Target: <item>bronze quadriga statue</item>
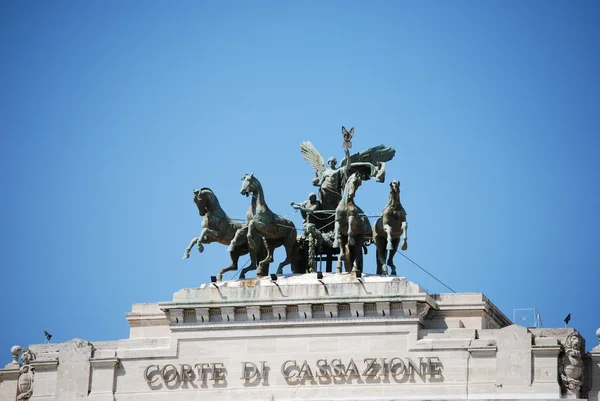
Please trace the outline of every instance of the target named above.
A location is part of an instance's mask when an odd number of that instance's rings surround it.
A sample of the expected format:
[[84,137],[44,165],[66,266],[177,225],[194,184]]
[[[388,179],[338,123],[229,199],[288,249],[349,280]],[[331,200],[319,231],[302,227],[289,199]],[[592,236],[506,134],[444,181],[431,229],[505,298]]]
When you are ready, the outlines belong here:
[[367,254],[367,246],[373,242],[377,242],[377,274],[387,274],[389,265],[393,276],[397,272],[392,260],[402,240],[401,249],[407,250],[407,235],[406,214],[399,200],[399,183],[393,180],[390,186],[390,198],[382,216],[372,228],[366,215],[354,202],[355,195],[362,182],[374,178],[376,182],[385,182],[385,164],[395,156],[394,148],[381,145],[350,155],[354,129],[347,130],[342,126],[343,145],[345,156],[337,169],[337,159],[331,157],[327,162],[310,142],[302,142],[300,146],[302,156],[313,167],[315,175],[311,183],[319,188],[318,197],[316,193],[309,194],[309,199],[301,203],[291,203],[293,208],[301,211],[303,219],[303,234],[299,237],[292,221],[271,211],[266,203],[262,185],[253,174],[246,174],[242,179],[241,195],[252,196],[245,224],[231,220],[220,207],[216,197],[209,188],[194,191],[194,200],[203,219],[201,235],[192,240],[185,253],[184,258],[188,257],[193,246],[197,244],[199,252],[203,251],[203,244],[217,242],[227,245],[233,263],[219,272],[218,281],[224,272],[237,269],[238,260],[240,256],[250,253],[251,265],[241,271],[240,278],[244,278],[247,271],[257,269],[257,278],[268,275],[275,248],[283,245],[287,257],[278,265],[277,274],[283,274],[283,268],[290,263],[292,273],[317,272],[317,262],[326,260],[326,270],[331,273],[333,260],[337,260],[337,271],[341,273],[341,265],[343,260],[347,272],[363,272],[363,253]]

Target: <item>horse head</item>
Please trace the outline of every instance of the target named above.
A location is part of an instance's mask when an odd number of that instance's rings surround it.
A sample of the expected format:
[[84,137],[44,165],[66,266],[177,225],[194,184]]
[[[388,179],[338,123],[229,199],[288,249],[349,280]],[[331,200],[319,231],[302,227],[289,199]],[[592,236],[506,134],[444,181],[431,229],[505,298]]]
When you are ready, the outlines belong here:
[[242,177],[242,185],[240,191],[241,194],[247,196],[247,197],[252,193],[258,189],[258,181],[253,175],[253,173],[249,173],[251,174],[247,174]]
[[348,179],[345,186],[344,191],[344,195],[348,197],[346,198],[351,201],[354,197],[358,188],[359,188],[362,182],[361,174],[357,172],[358,173],[353,173]]
[[200,216],[204,216],[208,212],[210,211],[210,200],[208,196],[208,192],[212,192],[207,188],[203,188],[199,189],[195,189],[193,192],[194,196],[194,202],[197,206],[199,211]]
[[390,183],[390,192],[396,195],[399,195],[400,191],[400,184],[397,180],[393,179]]

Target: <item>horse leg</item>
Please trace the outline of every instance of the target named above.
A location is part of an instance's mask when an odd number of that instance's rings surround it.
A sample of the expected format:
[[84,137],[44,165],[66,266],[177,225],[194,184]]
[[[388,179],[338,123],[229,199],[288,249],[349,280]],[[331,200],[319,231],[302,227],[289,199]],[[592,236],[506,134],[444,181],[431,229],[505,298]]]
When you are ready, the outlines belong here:
[[273,262],[273,257],[271,249],[266,238],[260,237],[256,229],[254,220],[252,220],[248,223],[247,240],[251,248],[258,249],[260,245],[259,244],[260,241],[259,238],[263,238],[262,239],[264,246],[267,250],[267,256],[263,260],[259,262],[257,267],[258,271],[257,274],[260,274],[262,277],[263,269],[268,269],[269,264]]
[[183,259],[185,259],[189,258],[192,247],[197,243],[199,244],[200,238],[201,237],[196,237],[194,238],[193,238],[188,246],[185,250],[184,254]]
[[206,244],[214,242],[219,240],[220,235],[217,231],[206,228],[205,228],[200,235],[200,239],[202,243]]
[[362,242],[359,238],[354,246],[354,251],[353,272],[357,272],[358,271],[362,273],[363,269],[363,263]]
[[240,274],[240,279],[245,279],[245,274],[249,271],[258,269],[257,268],[257,260],[259,253],[259,249],[254,248],[249,245],[251,244],[248,244],[249,253],[250,257],[250,265],[242,270]]
[[376,274],[379,275],[383,274],[382,271],[382,264],[379,255],[380,251],[379,250],[379,238],[376,234],[373,239],[375,246],[376,270]]
[[353,227],[355,218],[353,215],[349,215],[348,218],[348,244],[349,246],[353,246],[355,243],[355,241],[353,233]]
[[386,248],[389,252],[390,249],[391,251],[393,247],[392,244],[392,228],[389,224],[385,224],[383,228],[386,233],[387,237],[387,244]]
[[336,268],[336,273],[341,274],[342,272],[342,261],[344,258],[344,248],[341,238],[339,242],[340,243],[338,256]]
[[242,270],[240,274],[240,279],[245,279],[245,276],[247,272],[252,270],[256,270],[256,265],[252,265],[251,263],[251,265],[243,269]]
[[349,273],[353,271],[353,257],[351,247],[348,240],[346,240],[343,245],[344,251],[344,264],[346,272]]
[[[336,215],[336,219],[334,225],[334,237],[333,248],[336,248],[340,247],[341,240],[340,227],[340,223]],[[340,248],[340,250],[340,255],[342,252]]]
[[278,268],[277,270],[277,274],[279,275],[283,274],[283,267],[291,263],[292,262],[293,250],[296,241],[295,234],[291,235],[290,235],[285,239],[283,244],[285,248],[286,252],[286,257],[284,261],[280,263]]
[[233,239],[227,249],[228,252],[233,252],[238,243],[240,242],[242,237],[247,236],[248,231],[248,227],[249,226],[245,225],[236,231],[236,232]]
[[[257,251],[255,261],[257,269],[259,266],[259,262],[264,260],[268,258],[268,249],[267,240],[261,237],[263,239],[257,243]],[[264,277],[269,274],[269,267],[270,263],[263,263],[262,272]]]
[[[264,242],[267,252],[267,256],[263,260],[259,262],[259,270],[262,274],[263,270],[267,270],[269,265],[273,262],[274,249],[276,248],[276,240],[269,241],[265,239],[264,238]],[[277,274],[282,274],[280,270],[281,270],[281,264],[277,271]]]
[[208,228],[204,228],[201,233],[198,240],[197,244],[198,250],[201,254],[204,250],[204,248],[202,244],[208,244],[215,241],[218,241],[219,235],[220,234],[216,231],[212,230]]
[[377,254],[376,256],[377,260],[378,270],[377,274],[387,275],[388,271],[386,263],[386,255],[387,251],[386,248],[386,244],[387,240],[381,237],[377,237],[376,244]]
[[408,222],[404,221],[402,223],[402,236],[403,236],[401,249],[403,250],[407,250],[408,245],[407,244],[407,223]]
[[230,253],[230,255],[232,263],[228,266],[220,270],[217,277],[217,281],[222,281],[222,278],[223,274],[229,271],[236,270],[238,269],[238,261],[241,254],[242,253],[237,250],[235,251]]
[[392,276],[396,276],[396,268],[393,261],[395,255],[398,249],[400,242],[400,237],[398,237],[393,239],[392,244],[393,242],[393,247],[391,251],[389,253],[387,261],[387,265],[391,268],[391,272],[390,275]]

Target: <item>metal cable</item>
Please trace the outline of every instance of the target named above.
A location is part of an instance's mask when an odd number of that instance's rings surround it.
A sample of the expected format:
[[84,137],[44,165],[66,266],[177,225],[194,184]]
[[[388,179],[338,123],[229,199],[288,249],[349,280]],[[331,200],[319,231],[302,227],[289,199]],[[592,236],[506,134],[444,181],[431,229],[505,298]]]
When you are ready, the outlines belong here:
[[398,251],[395,252],[399,254],[408,260],[423,271],[454,293],[456,293],[456,291],[451,288],[425,269],[411,259],[409,257]]

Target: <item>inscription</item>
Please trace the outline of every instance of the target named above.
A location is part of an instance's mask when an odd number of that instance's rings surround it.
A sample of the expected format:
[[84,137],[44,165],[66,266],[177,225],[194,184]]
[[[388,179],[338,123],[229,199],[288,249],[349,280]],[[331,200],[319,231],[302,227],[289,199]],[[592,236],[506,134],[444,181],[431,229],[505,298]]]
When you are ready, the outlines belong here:
[[[438,357],[404,357],[380,358],[371,357],[362,359],[318,359],[312,363],[307,360],[286,360],[280,367],[279,371],[288,385],[320,385],[346,383],[365,383],[384,382],[392,380],[400,383],[408,380],[412,382],[415,376],[419,377],[424,381],[443,381],[443,365]],[[164,387],[171,389],[189,386],[193,388],[226,387],[228,372],[223,362],[203,362],[205,363],[187,364],[153,364],[146,367],[144,371],[144,378],[151,389],[158,390]],[[266,361],[250,362],[242,360],[238,377],[244,386],[268,385],[271,369]]]

